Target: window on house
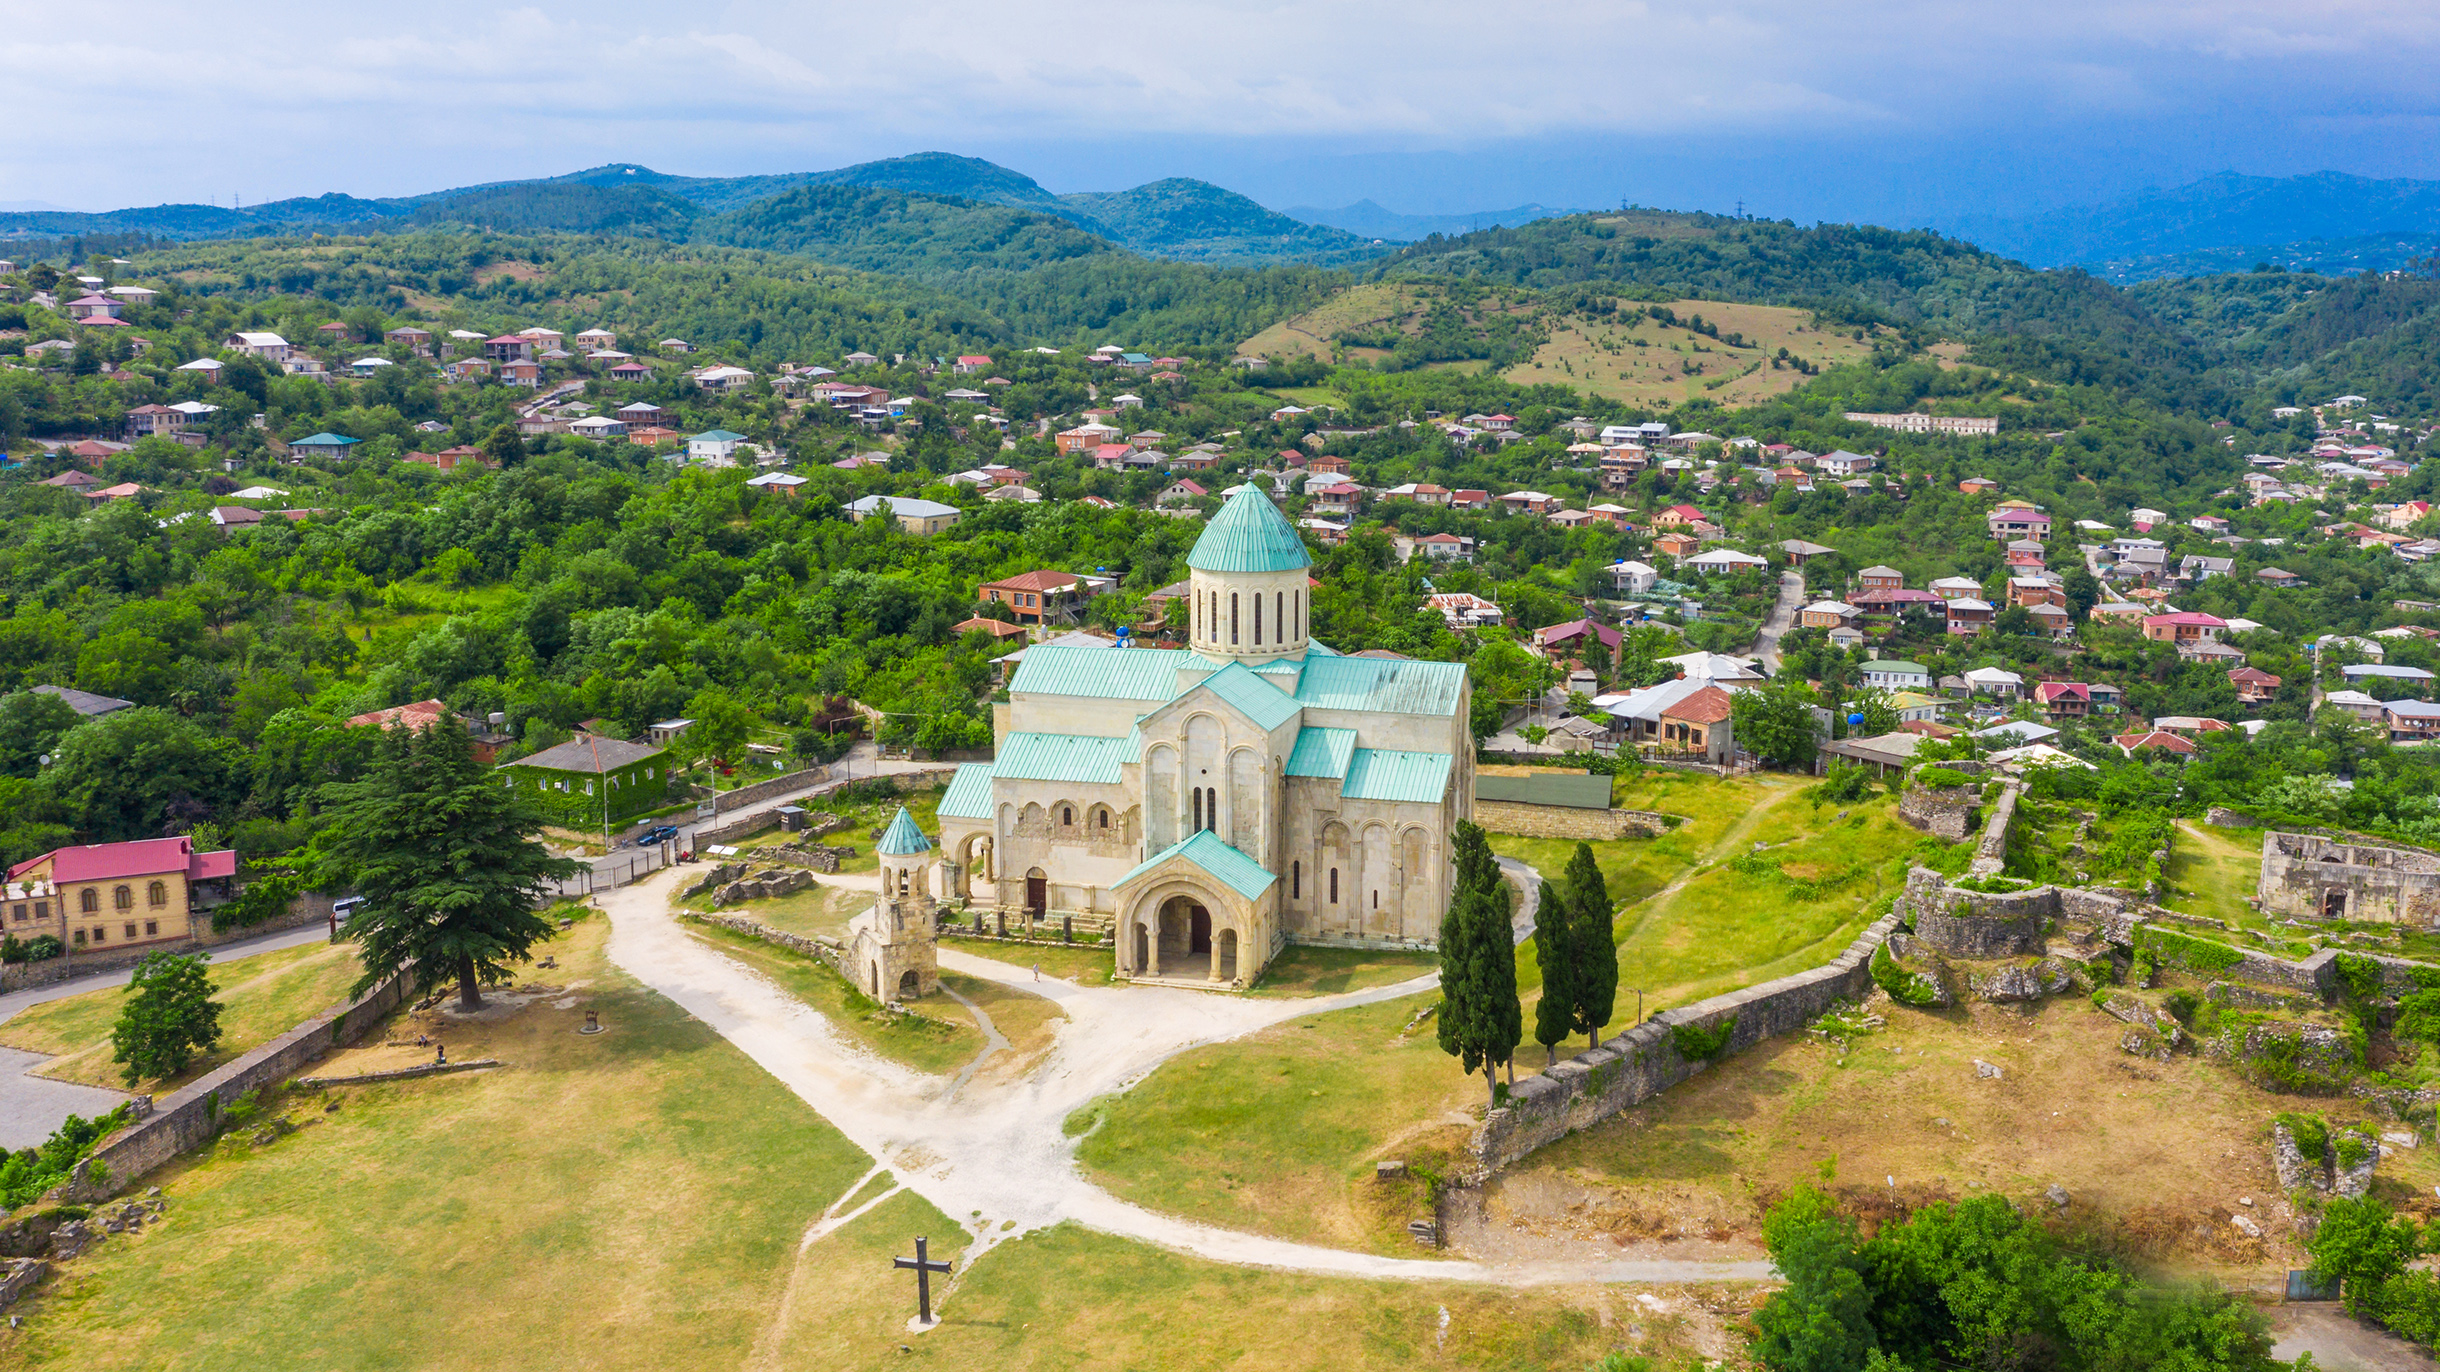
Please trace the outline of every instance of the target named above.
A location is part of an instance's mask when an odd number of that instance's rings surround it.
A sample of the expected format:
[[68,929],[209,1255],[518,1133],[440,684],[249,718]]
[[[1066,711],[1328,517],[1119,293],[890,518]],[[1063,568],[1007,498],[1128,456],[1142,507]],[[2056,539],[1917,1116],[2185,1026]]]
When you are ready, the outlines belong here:
[[121,885],[114,888],[113,893],[113,905],[115,909],[124,910],[133,908],[133,892],[129,886]]
[[48,901],[37,901],[34,912],[36,920],[46,920],[49,916]]
[[593,782],[589,780],[584,783],[583,792],[585,795],[590,796],[594,794],[595,787]]
[[80,928],[74,932],[74,943],[79,946],[83,946],[87,941],[87,936],[86,931]]
[[13,906],[13,916],[16,921],[23,922],[28,919],[29,912],[26,904],[20,903]]
[[80,913],[96,913],[100,908],[98,892],[90,887],[80,892]]
[[166,884],[160,881],[154,881],[148,884],[147,893],[147,904],[156,907],[168,904]]
[[158,935],[158,921],[147,920],[144,927],[146,937],[153,937]]
[[123,934],[125,939],[131,941],[137,937],[137,927],[135,923],[129,922],[123,925]]

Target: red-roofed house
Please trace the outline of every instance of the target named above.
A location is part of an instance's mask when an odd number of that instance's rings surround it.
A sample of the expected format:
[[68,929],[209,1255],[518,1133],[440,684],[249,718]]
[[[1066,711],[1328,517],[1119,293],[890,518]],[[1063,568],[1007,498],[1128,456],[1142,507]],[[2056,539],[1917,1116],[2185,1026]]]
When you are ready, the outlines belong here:
[[1623,640],[1620,630],[1582,618],[1534,630],[1533,641],[1535,647],[1553,655],[1581,656],[1587,649],[1588,642],[1597,637],[1614,656],[1620,650]]
[[2194,743],[2176,734],[2159,730],[2147,732],[2133,732],[2114,736],[2113,741],[2128,757],[2143,749],[2157,749],[2176,754],[2192,754],[2198,751]]
[[2228,679],[2235,688],[2240,702],[2247,705],[2257,705],[2270,702],[2282,684],[2282,677],[2247,666],[2228,671]]
[[955,375],[969,375],[979,371],[988,370],[992,365],[992,359],[986,355],[961,355],[955,361],[953,370]]
[[523,335],[509,334],[486,340],[484,346],[486,357],[495,361],[528,360],[532,359],[534,340]]
[[[430,728],[455,719],[453,712],[439,699],[428,699],[353,716],[345,722],[352,727],[401,728],[414,731]],[[509,740],[490,728],[470,728],[476,760],[487,766],[493,763],[500,748]]]
[[2090,688],[2086,684],[2070,682],[2040,682],[2035,686],[2034,699],[2052,719],[2079,718],[2091,714],[2094,704]]
[[1676,505],[1660,511],[1653,519],[1654,526],[1660,528],[1673,528],[1694,526],[1706,522],[1702,511],[1690,505]]
[[1051,570],[1038,570],[978,586],[977,599],[985,603],[1009,605],[1019,624],[1038,624],[1073,621],[1075,607],[1093,594],[1090,584],[1080,574]]
[[1658,734],[1664,749],[1701,754],[1718,764],[1733,760],[1734,748],[1731,727],[1732,707],[1730,694],[1716,685],[1707,685],[1661,710]]
[[1991,538],[2003,541],[2030,540],[2046,542],[2051,535],[2052,521],[2048,514],[2019,503],[2004,503],[1989,512],[1988,527]]
[[1491,497],[1486,490],[1469,488],[1456,490],[1451,493],[1450,506],[1455,509],[1488,510],[1491,505]]
[[196,853],[189,837],[178,837],[55,849],[9,868],[6,910],[8,933],[27,939],[45,934],[60,938],[72,951],[134,947],[188,940],[196,935],[194,903],[200,884],[213,882],[225,896],[237,870],[234,850]]
[[1306,464],[1309,474],[1320,476],[1346,476],[1352,471],[1352,464],[1347,458],[1335,456],[1322,455],[1312,457]]
[[2146,617],[2141,628],[2146,639],[2183,645],[2216,641],[2218,634],[2226,629],[2226,622],[2218,617],[2198,612],[2180,612]]

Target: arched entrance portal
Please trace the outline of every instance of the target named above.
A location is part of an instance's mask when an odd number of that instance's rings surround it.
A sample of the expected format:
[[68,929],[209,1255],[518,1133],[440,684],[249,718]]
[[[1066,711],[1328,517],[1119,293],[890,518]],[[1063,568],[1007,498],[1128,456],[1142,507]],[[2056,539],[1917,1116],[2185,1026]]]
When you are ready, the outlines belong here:
[[1029,870],[1025,880],[1025,908],[1029,921],[1039,922],[1047,913],[1047,874],[1038,867]]
[[918,971],[908,970],[900,977],[898,992],[901,999],[914,999],[920,995],[920,981]]
[[[1199,955],[1208,958],[1212,943],[1212,918],[1207,908],[1190,896],[1173,896],[1161,904],[1157,916],[1157,933],[1150,936],[1155,945],[1147,950],[1139,944],[1139,952],[1150,952],[1149,959],[1139,957],[1139,964],[1152,974],[1192,974],[1203,969],[1191,962]],[[1139,939],[1146,938],[1139,925]]]

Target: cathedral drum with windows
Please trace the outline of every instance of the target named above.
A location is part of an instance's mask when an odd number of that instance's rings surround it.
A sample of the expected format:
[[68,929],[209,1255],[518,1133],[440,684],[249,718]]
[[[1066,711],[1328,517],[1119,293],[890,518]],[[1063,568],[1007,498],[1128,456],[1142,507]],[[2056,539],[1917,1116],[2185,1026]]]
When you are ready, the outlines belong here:
[[1256,487],[1236,486],[1190,553],[1188,648],[1041,645],[1028,650],[1012,681],[993,762],[961,766],[938,809],[949,892],[1028,921],[1062,920],[1115,931],[1117,971],[1128,976],[1247,986],[1286,943],[1432,948],[1451,887],[1451,830],[1471,813],[1473,786],[1468,683],[1463,665],[1341,654],[1307,637],[1311,559],[1293,526]]

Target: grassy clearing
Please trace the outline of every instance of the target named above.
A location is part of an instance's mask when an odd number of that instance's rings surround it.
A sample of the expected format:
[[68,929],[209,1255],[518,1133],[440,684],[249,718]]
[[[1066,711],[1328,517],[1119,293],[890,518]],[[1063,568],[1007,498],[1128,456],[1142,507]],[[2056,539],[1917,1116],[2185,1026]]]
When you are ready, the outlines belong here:
[[2266,929],[2274,927],[2248,907],[2247,900],[2255,894],[2258,884],[2264,829],[2224,829],[2179,820],[2166,874],[2168,889],[2161,904],[2179,912],[2221,919],[2236,925]]
[[[1655,769],[1636,778],[1621,778],[1613,787],[1613,806],[1683,817],[1685,822],[1654,839],[1632,838],[1592,844],[1612,898],[1625,905],[1648,899],[1701,863],[1728,856],[1721,846],[1741,825],[1762,823],[1806,784],[1796,779],[1768,775],[1725,779]],[[1572,840],[1540,839],[1494,833],[1490,838],[1496,853],[1526,862],[1552,879],[1562,872],[1576,845]],[[1775,827],[1771,832],[1791,836],[1794,831]]]
[[[198,1058],[184,1074],[174,1078],[138,1083],[136,1089],[159,1093],[190,1081],[291,1029],[310,1016],[341,1003],[362,969],[352,944],[334,945],[315,943],[209,965],[222,1005],[222,1041],[212,1053]],[[115,986],[30,1007],[0,1025],[0,1044],[55,1056],[42,1075],[116,1089],[125,1089],[120,1066],[112,1060],[111,1034],[126,1001],[126,989]]]
[[1329,362],[1333,353],[1333,339],[1346,331],[1367,329],[1395,320],[1404,320],[1416,310],[1419,292],[1411,286],[1370,284],[1351,287],[1306,313],[1270,326],[1239,346],[1239,355],[1284,358],[1305,354]]
[[[1849,1206],[1868,1216],[1888,1211],[1892,1177],[1904,1205],[1998,1191],[2035,1210],[2038,1193],[2057,1183],[2073,1198],[2062,1222],[2090,1230],[2131,1256],[2225,1270],[2304,1264],[2290,1240],[2265,1138],[2270,1116],[2299,1102],[2257,1089],[2206,1058],[2182,1054],[2166,1064],[2130,1057],[2118,1048],[2122,1024],[2072,996],[2025,1009],[1980,1004],[1933,1012],[1881,1005],[1890,1027],[1854,1040],[1846,1051],[1799,1035],[1779,1038],[1726,1061],[1639,1108],[1553,1144],[1505,1175],[1488,1201],[1517,1223],[1617,1242],[1724,1230],[1749,1245],[1768,1200],[1800,1181],[1830,1184]],[[2393,1202],[2428,1209],[2440,1162],[2427,1147],[2383,1160],[2378,1188]],[[2251,1215],[2271,1238],[2249,1241],[2229,1223],[2231,1214]],[[2353,1102],[2316,1102],[2334,1120],[2357,1118]],[[1976,1058],[2001,1067],[1999,1081],[1977,1077]]]
[[[778,1303],[805,1227],[866,1171],[869,1160],[742,1054],[677,1007],[635,986],[600,957],[605,924],[594,919],[550,943],[576,996],[570,1009],[538,1002],[499,1022],[448,1027],[453,1054],[500,1057],[510,1068],[281,1102],[305,1127],[262,1149],[231,1141],[156,1175],[173,1205],[167,1222],[84,1255],[23,1307],[24,1328],[0,1331],[0,1364],[29,1368],[117,1366],[172,1370],[250,1366],[379,1369],[501,1365],[509,1347],[543,1351],[554,1365],[641,1370],[699,1365],[710,1348],[742,1356]],[[585,1008],[599,1009],[609,1033],[577,1036]],[[435,1011],[393,1031],[418,1032]]]
[[1773,369],[1769,361],[1781,349],[1820,366],[1838,365],[1868,355],[1871,345],[1812,325],[1810,311],[1797,308],[1681,299],[1668,306],[1681,320],[1697,315],[1724,334],[1742,335],[1742,347],[1686,329],[1639,318],[1630,328],[1613,319],[1572,317],[1553,329],[1549,339],[1529,360],[1507,370],[1505,379],[1526,384],[1557,382],[1629,404],[1666,407],[1691,398],[1712,398],[1725,405],[1749,404],[1794,389],[1808,378],[1795,368]]
[[[826,800],[808,802],[809,808],[849,816],[850,826],[816,840],[830,846],[843,846],[854,850],[841,864],[842,873],[872,872],[878,870],[877,830],[887,827],[901,803],[906,807],[919,828],[929,837],[938,838],[937,808],[946,790],[942,786],[876,800],[849,802]],[[789,841],[793,836],[776,829],[738,846],[750,851],[753,847]]]
[[914,1013],[890,1015],[824,963],[716,926],[689,925],[689,933],[760,973],[822,1015],[839,1033],[881,1056],[922,1072],[948,1075],[972,1060],[986,1045],[980,1031],[953,1001],[930,1002]]
[[1439,961],[1437,953],[1340,949],[1291,945],[1268,965],[1251,994],[1271,997],[1296,998],[1328,995],[1399,983],[1437,971]]
[[1096,1180],[1124,1198],[1203,1221],[1309,1241],[1395,1253],[1414,1251],[1402,1231],[1373,1227],[1355,1206],[1355,1187],[1369,1182],[1371,1162],[1391,1155],[1419,1161],[1417,1126],[1455,1130],[1465,1107],[1482,1102],[1482,1078],[1466,1078],[1439,1048],[1431,1021],[1404,1028],[1432,999],[1407,997],[1380,1004],[1297,1018],[1246,1038],[1181,1054],[1131,1090],[1096,1104],[1104,1123],[1079,1146],[1079,1162]]
[[[843,937],[849,923],[858,915],[874,907],[875,891],[825,883],[817,874],[815,886],[783,896],[722,907],[722,912],[754,919],[772,928],[805,936]],[[701,896],[690,902],[674,900],[673,905],[688,908],[700,907],[704,902]]]
[[1009,1056],[1015,1062],[1029,1061],[1048,1049],[1059,1025],[1067,1018],[1054,1001],[991,981],[943,971],[940,978],[942,985],[971,1001],[986,1014],[1010,1045]]
[[1087,986],[1104,986],[1112,984],[1116,957],[1110,945],[1012,942],[944,934],[939,940],[939,946],[1027,971],[1038,965],[1043,975]]

